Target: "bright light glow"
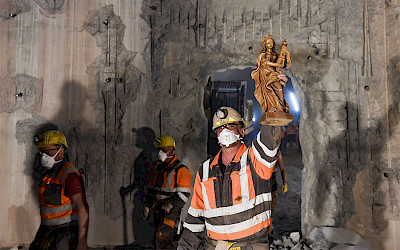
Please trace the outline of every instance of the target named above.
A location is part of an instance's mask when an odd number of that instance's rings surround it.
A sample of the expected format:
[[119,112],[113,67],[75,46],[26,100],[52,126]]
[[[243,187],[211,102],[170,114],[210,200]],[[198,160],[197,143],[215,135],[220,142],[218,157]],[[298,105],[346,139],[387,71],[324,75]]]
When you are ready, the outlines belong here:
[[293,92],[290,92],[290,96],[292,101],[292,103],[294,107],[293,107],[296,112],[300,111],[299,110],[299,106],[297,102],[296,98]]
[[255,119],[255,115],[253,115],[252,121],[255,122],[256,118]]

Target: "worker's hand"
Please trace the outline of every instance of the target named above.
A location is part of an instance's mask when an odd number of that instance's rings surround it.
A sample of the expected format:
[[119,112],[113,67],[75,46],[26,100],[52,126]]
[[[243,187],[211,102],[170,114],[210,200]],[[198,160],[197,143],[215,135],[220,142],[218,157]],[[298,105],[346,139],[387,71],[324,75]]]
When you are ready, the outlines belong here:
[[173,208],[172,204],[168,201],[166,201],[161,207],[162,210],[167,214],[169,214],[172,208]]
[[150,208],[146,206],[143,211],[142,214],[142,218],[143,220],[147,220],[149,216]]
[[287,192],[287,184],[283,184],[281,188],[281,192],[283,193]]

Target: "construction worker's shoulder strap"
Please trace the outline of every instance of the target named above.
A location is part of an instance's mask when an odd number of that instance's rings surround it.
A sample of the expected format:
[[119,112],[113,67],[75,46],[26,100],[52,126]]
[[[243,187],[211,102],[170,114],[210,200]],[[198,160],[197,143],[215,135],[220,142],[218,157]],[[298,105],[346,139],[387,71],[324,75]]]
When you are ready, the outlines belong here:
[[182,164],[183,165],[180,160],[177,159],[174,164],[173,167],[175,171],[176,171],[181,168]]
[[183,167],[184,167],[188,168],[178,160],[177,160],[174,166],[175,176],[175,187],[177,184],[178,171]]
[[200,179],[200,180],[205,181],[208,179],[209,173],[210,165],[214,160],[217,156],[218,155],[216,155],[211,158],[205,161],[200,167],[198,171]]
[[75,174],[82,178],[83,180],[83,176],[82,175],[77,168],[70,163],[68,162],[66,162],[59,174],[60,179],[63,183],[64,182],[69,174]]

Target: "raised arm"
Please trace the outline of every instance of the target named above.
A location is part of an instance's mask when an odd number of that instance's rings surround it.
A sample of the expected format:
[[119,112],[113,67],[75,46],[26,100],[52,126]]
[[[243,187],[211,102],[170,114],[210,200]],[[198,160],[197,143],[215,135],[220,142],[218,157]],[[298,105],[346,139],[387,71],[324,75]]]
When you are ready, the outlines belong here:
[[279,153],[279,147],[281,140],[281,135],[282,131],[280,126],[261,125],[260,131],[256,138],[253,140],[251,148],[249,150],[249,154],[253,164],[259,176],[264,179],[270,179],[273,171],[273,168],[278,159]]

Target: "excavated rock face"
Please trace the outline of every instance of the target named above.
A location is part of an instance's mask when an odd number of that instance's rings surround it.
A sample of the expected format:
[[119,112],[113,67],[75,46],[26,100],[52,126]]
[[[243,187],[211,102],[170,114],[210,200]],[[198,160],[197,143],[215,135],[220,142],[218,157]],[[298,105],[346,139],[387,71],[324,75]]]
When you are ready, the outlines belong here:
[[[175,0],[113,1],[108,6],[99,1],[41,1],[12,1],[4,0],[0,2],[1,31],[8,36],[1,36],[2,48],[0,97],[0,115],[5,118],[5,140],[13,149],[24,143],[26,174],[30,176],[36,153],[31,136],[47,127],[58,128],[64,132],[71,147],[69,154],[71,162],[84,169],[89,200],[94,211],[93,219],[99,229],[104,221],[118,223],[123,211],[118,193],[120,187],[132,183],[135,173],[131,170],[135,160],[151,143],[147,141],[145,146],[141,145],[140,127],[148,128],[152,137],[167,135],[174,137],[177,143],[177,153],[190,168],[193,176],[201,163],[206,159],[207,122],[203,108],[204,87],[213,71],[222,71],[229,68],[256,68],[256,60],[260,50],[262,37],[268,32],[275,38],[278,51],[282,41],[286,38],[293,61],[292,66],[284,71],[291,79],[301,104],[300,138],[303,157],[302,202],[302,234],[307,235],[314,227],[325,226],[349,228],[368,240],[374,248],[383,249],[385,239],[391,239],[400,218],[399,197],[399,167],[400,60],[398,49],[398,4],[393,1],[378,0],[315,1],[297,0],[265,1],[218,0],[200,1]],[[142,154],[153,161],[150,150]],[[11,164],[10,172],[18,167]],[[0,242],[10,241],[0,237]]]
[[26,12],[30,10],[30,1],[26,0],[15,1],[13,0],[3,0],[1,1],[0,2],[0,18],[10,19],[15,17],[19,14],[23,12]]
[[43,79],[39,79],[23,74],[19,74],[14,78],[7,78],[1,79],[2,84],[0,87],[0,112],[5,112],[10,113],[15,112],[18,110],[23,110],[30,113],[39,112],[41,107],[42,102],[43,88]]
[[65,1],[63,0],[34,0],[34,2],[38,5],[44,10],[51,14],[53,14],[60,13]]
[[[153,86],[157,93],[168,93],[171,99],[176,94],[174,86],[182,86],[181,76],[186,73],[192,81],[203,86],[211,71],[247,65],[255,66],[262,36],[266,33],[272,33],[278,44],[287,38],[293,61],[292,67],[284,71],[291,78],[301,103],[302,113],[300,132],[304,167],[302,185],[302,228],[305,235],[316,226],[350,227],[364,232],[364,238],[373,237],[374,232],[381,232],[388,226],[387,217],[398,218],[399,209],[397,205],[399,183],[395,181],[398,171],[396,151],[398,147],[392,141],[398,137],[398,87],[397,83],[398,61],[395,56],[389,55],[390,59],[385,61],[383,55],[376,59],[378,64],[373,63],[371,59],[375,53],[388,53],[381,50],[382,37],[387,37],[388,47],[394,49],[396,43],[387,31],[381,29],[385,25],[380,16],[384,10],[394,18],[395,5],[375,4],[368,1],[320,1],[316,3],[301,1],[281,1],[277,3],[253,2],[251,6],[243,2],[235,1],[228,5],[220,1],[199,1],[195,3],[170,1],[149,1],[147,5],[143,5],[143,17],[152,29],[150,45],[152,49],[150,59]],[[369,225],[366,231],[357,226],[360,220]],[[371,216],[360,218],[368,208]],[[398,33],[398,29],[387,24],[388,29]],[[161,114],[171,118],[170,113],[163,110]],[[385,74],[392,79],[387,82]],[[367,192],[362,186],[369,187]],[[179,127],[177,123],[170,124]]]
[[[99,9],[92,10],[88,15],[84,24],[85,30],[96,39],[96,44],[101,50],[101,54],[97,56],[87,70],[90,92],[87,96],[92,107],[97,111],[98,115],[96,120],[98,128],[89,136],[97,143],[80,146],[81,150],[76,156],[80,162],[84,161],[88,169],[89,182],[88,186],[95,194],[95,189],[104,191],[93,195],[93,199],[96,207],[102,207],[105,214],[114,218],[121,216],[121,208],[112,204],[119,204],[121,198],[113,194],[118,193],[120,185],[114,185],[121,182],[120,177],[124,175],[126,170],[131,168],[133,160],[131,154],[134,149],[134,145],[122,144],[123,140],[122,122],[128,105],[136,100],[139,93],[140,84],[142,84],[142,74],[134,65],[135,52],[127,50],[123,43],[124,39],[126,26],[122,21],[120,17],[115,14],[113,5],[107,5]],[[103,167],[94,166],[89,163],[97,162]],[[95,182],[100,178],[103,182]],[[81,152],[85,152],[84,157]]]

